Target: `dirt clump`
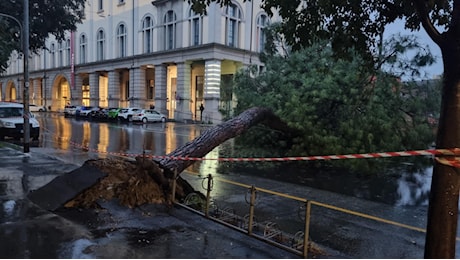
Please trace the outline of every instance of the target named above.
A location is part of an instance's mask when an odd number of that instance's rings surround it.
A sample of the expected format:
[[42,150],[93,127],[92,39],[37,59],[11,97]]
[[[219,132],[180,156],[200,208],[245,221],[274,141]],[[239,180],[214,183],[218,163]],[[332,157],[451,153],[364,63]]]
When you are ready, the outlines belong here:
[[[164,170],[155,162],[147,158],[138,157],[135,161],[121,158],[113,158],[89,160],[84,163],[95,167],[108,175],[101,179],[95,184],[89,188],[83,191],[64,205],[66,207],[89,208],[99,208],[98,201],[103,200],[107,201],[114,199],[118,199],[120,204],[132,208],[145,204],[171,204],[172,187],[173,183],[172,178],[167,178]],[[194,192],[190,185],[180,178],[178,178],[176,186],[176,199],[181,199],[189,192]]]

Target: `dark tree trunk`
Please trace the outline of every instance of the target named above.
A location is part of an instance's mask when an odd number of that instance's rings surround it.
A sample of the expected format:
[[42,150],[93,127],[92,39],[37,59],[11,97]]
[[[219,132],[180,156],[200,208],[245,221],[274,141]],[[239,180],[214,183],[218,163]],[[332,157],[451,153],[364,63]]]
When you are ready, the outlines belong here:
[[268,126],[273,129],[279,130],[288,133],[294,133],[293,129],[289,128],[286,123],[282,122],[278,116],[274,115],[272,111],[266,108],[255,107],[245,111],[236,117],[225,122],[208,129],[198,137],[167,155],[167,158],[163,159],[158,162],[162,168],[166,170],[167,177],[171,178],[171,174],[175,171],[180,173],[196,161],[189,160],[179,160],[171,157],[192,157],[201,158],[211,151],[216,147],[226,141],[243,133],[253,126],[260,123]]
[[[457,231],[458,209],[460,182],[460,172],[458,168],[441,164],[437,162],[434,167],[431,187],[428,216],[425,250],[425,258],[455,258],[456,239]],[[460,62],[459,64],[460,56],[459,34],[455,31],[446,37],[440,45],[443,56],[444,69],[443,94],[441,111],[436,145],[438,149],[451,148],[460,148]]]

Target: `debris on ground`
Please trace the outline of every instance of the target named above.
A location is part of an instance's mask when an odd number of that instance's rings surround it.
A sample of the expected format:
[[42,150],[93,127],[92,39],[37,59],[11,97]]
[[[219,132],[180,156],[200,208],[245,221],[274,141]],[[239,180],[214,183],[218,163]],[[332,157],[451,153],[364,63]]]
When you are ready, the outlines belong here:
[[[129,159],[119,158],[112,158],[89,160],[84,163],[97,168],[102,172],[108,175],[101,179],[94,185],[83,191],[71,200],[64,204],[65,207],[89,208],[99,208],[98,201],[103,200],[107,201],[114,199],[118,199],[119,203],[130,208],[134,208],[144,204],[172,204],[171,198],[173,181],[165,176],[164,170],[155,162],[147,158],[138,157],[135,161]],[[176,199],[184,198],[189,192],[194,192],[192,187],[182,178],[178,178],[176,186]]]

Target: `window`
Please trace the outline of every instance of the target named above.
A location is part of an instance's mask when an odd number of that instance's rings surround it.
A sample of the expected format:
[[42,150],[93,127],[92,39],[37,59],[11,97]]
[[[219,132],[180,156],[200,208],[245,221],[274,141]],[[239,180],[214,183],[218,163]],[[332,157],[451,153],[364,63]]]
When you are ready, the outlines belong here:
[[233,47],[238,47],[239,35],[239,30],[241,19],[241,13],[239,7],[234,4],[232,4],[227,7],[226,8],[226,45]]
[[120,24],[118,27],[117,32],[117,41],[118,57],[125,57],[126,55],[126,50],[127,34],[126,27],[124,24]]
[[202,20],[202,16],[196,13],[191,9],[190,8],[189,17],[190,29],[189,27],[190,35],[190,45],[193,46],[200,45],[202,42],[201,38],[202,30],[202,25],[203,21]]
[[256,45],[258,49],[256,50],[259,52],[263,52],[265,48],[266,38],[266,29],[269,24],[269,21],[267,15],[263,14],[257,18],[257,22],[256,27],[257,25],[256,32]]
[[153,100],[155,98],[154,93],[155,95],[154,86],[154,80],[152,79],[148,80],[147,81],[147,97],[148,99],[152,99]]
[[86,63],[88,61],[86,60],[87,54],[87,39],[85,34],[83,34],[80,36],[79,45],[79,62],[82,64]]
[[153,50],[153,21],[151,17],[149,16],[147,16],[143,21],[142,29],[143,45],[143,53],[151,53]]
[[64,54],[64,44],[61,40],[59,43],[58,41],[58,67],[62,67],[63,66],[64,56],[63,58]]
[[174,49],[175,47],[175,42],[176,22],[176,17],[175,13],[171,10],[167,12],[167,13],[164,20],[165,36],[165,49],[167,50]]
[[103,0],[98,0],[98,12],[103,11],[104,7],[103,9]]
[[56,67],[56,62],[55,64],[56,58],[56,48],[54,43],[52,43],[50,47],[50,67],[52,68]]
[[68,39],[67,38],[65,47],[66,57],[66,63],[63,65],[70,65],[71,63],[71,52],[70,39]]
[[105,52],[105,34],[103,30],[101,28],[97,33],[97,61],[101,61],[104,60],[105,56],[104,54]]

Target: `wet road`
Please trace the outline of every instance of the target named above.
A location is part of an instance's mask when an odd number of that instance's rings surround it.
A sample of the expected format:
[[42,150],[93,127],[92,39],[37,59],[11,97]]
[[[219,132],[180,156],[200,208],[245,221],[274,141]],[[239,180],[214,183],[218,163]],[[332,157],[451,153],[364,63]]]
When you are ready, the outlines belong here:
[[[39,152],[39,147],[25,156],[21,151],[3,147],[4,143],[0,143],[0,258],[7,258],[163,258],[297,258],[297,256],[254,239],[250,239],[245,235],[208,220],[179,207],[169,208],[163,205],[148,205],[133,209],[121,207],[115,202],[101,202],[103,209],[95,210],[75,210],[59,209],[53,212],[45,211],[25,197],[29,192],[39,188],[58,176],[80,168],[76,165],[59,161],[49,154]],[[56,197],[61,192],[56,191]]]
[[[38,117],[44,127],[40,141],[35,149],[64,159],[69,162],[80,165],[89,158],[105,157],[112,153],[119,154],[140,154],[144,151],[156,155],[164,155],[199,135],[204,127],[197,125],[189,125],[170,123],[145,125],[109,123],[96,123],[68,118],[55,114],[43,114]],[[398,228],[377,222],[365,220],[358,217],[343,214],[321,208],[313,208],[311,237],[314,241],[353,258],[423,258],[424,233]],[[395,206],[366,200],[365,191],[372,192],[374,187],[362,187],[363,199],[293,184],[281,183],[256,176],[231,172],[218,173],[218,162],[206,161],[201,164],[197,164],[189,171],[197,173],[186,177],[198,188],[202,186],[202,177],[210,173],[244,183],[251,184],[318,201],[422,228],[426,226],[426,205],[420,203],[416,206],[408,206],[404,203]],[[259,221],[273,221],[283,229],[295,232],[302,228],[302,218],[299,214],[300,205],[271,196],[261,196],[257,213]],[[230,208],[243,216],[247,210],[247,190],[236,190],[216,181],[212,196],[219,206]],[[218,148],[207,156],[218,157]],[[398,188],[407,186],[407,182],[402,181]],[[408,201],[413,199],[399,195],[401,199]],[[427,188],[422,185],[418,190]]]

